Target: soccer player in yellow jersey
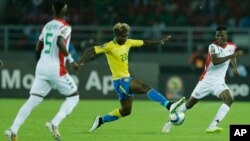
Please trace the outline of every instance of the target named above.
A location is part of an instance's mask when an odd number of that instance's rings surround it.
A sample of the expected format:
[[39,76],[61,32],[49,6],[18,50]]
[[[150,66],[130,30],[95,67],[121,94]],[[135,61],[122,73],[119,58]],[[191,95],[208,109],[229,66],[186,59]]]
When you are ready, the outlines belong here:
[[158,41],[148,41],[140,40],[128,39],[130,28],[129,24],[123,23],[117,23],[113,28],[114,33],[115,37],[112,41],[106,43],[100,46],[95,46],[89,49],[79,60],[79,64],[83,64],[90,58],[98,54],[104,53],[106,55],[109,66],[112,73],[113,85],[116,92],[118,94],[121,105],[121,107],[112,111],[106,115],[100,116],[96,116],[93,125],[89,131],[92,132],[103,124],[107,122],[115,121],[120,118],[128,115],[131,113],[134,94],[147,94],[148,98],[153,101],[158,102],[163,106],[168,109],[171,113],[175,111],[175,109],[185,101],[184,97],[174,103],[167,100],[164,96],[148,85],[139,80],[130,77],[128,66],[128,56],[130,48],[154,45],[164,45],[172,36],[168,36]]

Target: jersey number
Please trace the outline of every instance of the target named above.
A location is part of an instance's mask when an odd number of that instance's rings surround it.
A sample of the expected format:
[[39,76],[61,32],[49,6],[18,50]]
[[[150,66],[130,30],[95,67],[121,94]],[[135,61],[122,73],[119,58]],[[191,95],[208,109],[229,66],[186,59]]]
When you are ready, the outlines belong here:
[[45,49],[44,53],[47,54],[49,54],[51,49],[52,43],[51,39],[52,40],[51,36],[52,38],[53,34],[51,33],[47,33],[45,39]]
[[120,55],[121,57],[121,61],[125,61],[128,60],[128,54],[127,53]]

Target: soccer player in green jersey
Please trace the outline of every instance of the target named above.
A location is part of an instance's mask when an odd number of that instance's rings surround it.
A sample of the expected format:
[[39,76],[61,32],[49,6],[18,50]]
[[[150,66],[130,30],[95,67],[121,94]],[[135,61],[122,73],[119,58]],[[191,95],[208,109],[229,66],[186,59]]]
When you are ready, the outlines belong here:
[[119,97],[121,107],[116,109],[105,115],[101,116],[96,116],[93,124],[89,131],[92,132],[103,124],[107,122],[115,121],[122,117],[130,115],[132,108],[133,98],[134,94],[147,94],[148,98],[154,101],[160,103],[164,107],[168,109],[171,113],[175,111],[175,109],[185,101],[184,97],[174,103],[169,101],[161,94],[157,91],[141,81],[133,78],[130,75],[128,67],[128,59],[129,49],[135,47],[149,46],[156,45],[164,45],[172,36],[168,36],[160,40],[156,41],[148,41],[140,40],[128,39],[130,28],[129,24],[123,23],[117,23],[113,28],[114,33],[115,37],[114,40],[110,41],[106,43],[101,46],[95,46],[89,49],[79,60],[79,64],[83,64],[90,58],[98,54],[104,53],[106,55],[109,66],[112,73],[113,85],[115,90]]

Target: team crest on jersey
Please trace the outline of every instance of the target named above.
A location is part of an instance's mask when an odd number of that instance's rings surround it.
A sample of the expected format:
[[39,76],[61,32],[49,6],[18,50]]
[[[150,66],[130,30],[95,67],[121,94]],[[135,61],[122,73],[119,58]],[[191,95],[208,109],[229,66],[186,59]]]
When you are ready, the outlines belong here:
[[211,46],[211,53],[215,53],[215,47],[213,46]]

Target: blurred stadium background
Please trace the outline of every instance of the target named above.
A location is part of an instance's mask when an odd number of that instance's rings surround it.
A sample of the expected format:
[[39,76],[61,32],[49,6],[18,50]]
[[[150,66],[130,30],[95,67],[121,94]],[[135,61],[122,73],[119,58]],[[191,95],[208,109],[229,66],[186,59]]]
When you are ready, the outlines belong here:
[[[203,136],[200,132],[204,130],[206,126],[211,119],[220,103],[209,101],[218,100],[212,96],[204,98],[211,103],[204,103],[187,116],[189,119],[183,129],[179,128],[183,135],[176,138],[177,130],[170,134],[170,140],[208,140],[228,140],[228,125],[232,123],[239,124],[249,124],[249,114],[248,110],[250,98],[249,88],[250,54],[250,4],[249,0],[196,0],[74,0],[68,0],[69,14],[67,18],[72,27],[72,46],[76,51],[75,57],[80,56],[90,45],[101,44],[113,38],[112,27],[117,21],[126,22],[132,26],[131,38],[142,39],[158,39],[169,34],[173,37],[166,46],[160,46],[130,50],[130,67],[132,76],[141,79],[159,90],[167,97],[174,100],[184,95],[188,98],[197,83],[204,60],[201,56],[206,55],[208,46],[214,39],[216,26],[222,24],[227,26],[229,31],[229,40],[235,42],[239,49],[245,50],[246,55],[238,59],[241,77],[231,78],[229,70],[226,80],[234,95],[237,102],[228,117],[223,124],[227,131],[223,136]],[[0,58],[4,63],[4,68],[0,70],[0,99],[1,114],[0,122],[2,127],[1,132],[10,125],[18,109],[24,101],[27,97],[32,84],[36,64],[35,45],[43,25],[51,18],[51,0],[0,0]],[[105,113],[112,109],[114,101],[104,101],[118,98],[112,90],[112,84],[110,72],[104,55],[92,60],[77,74],[72,74],[79,87],[79,91],[83,100],[88,99],[86,103],[82,102],[70,119],[65,121],[63,128],[64,132],[72,135],[65,138],[69,140],[73,138],[81,140],[113,140],[129,140],[134,139],[139,140],[166,139],[158,132],[166,119],[165,114],[157,115],[151,119],[160,123],[149,127],[157,131],[140,131],[148,127],[148,122],[143,120],[145,117],[143,111],[148,106],[150,113],[156,110],[152,108],[153,104],[139,101],[135,106],[134,118],[126,118],[110,126],[117,130],[112,137],[107,136],[108,131],[102,130],[99,135],[93,136],[84,131],[86,137],[79,137],[77,132],[82,130],[77,121],[82,121],[84,128],[90,126],[93,117],[99,112]],[[40,126],[50,117],[55,113],[60,104],[56,99],[53,107],[43,103],[40,110],[52,115],[43,115],[35,110],[34,117],[23,128],[28,130],[21,130],[21,138],[25,139],[37,137],[42,140],[47,132],[37,128],[37,134],[27,132],[36,123]],[[57,91],[53,91],[48,98],[62,98]],[[200,49],[204,52],[194,59],[194,65],[190,60]],[[124,134],[120,129],[127,129],[135,134]],[[203,114],[212,115],[204,120],[198,117]],[[139,121],[143,122],[136,128],[131,129]],[[136,96],[135,99],[145,99],[145,96]],[[196,124],[202,125],[202,127],[192,128]],[[41,118],[42,121],[37,121],[35,117]],[[72,122],[76,127],[72,129]],[[92,108],[86,109],[90,104]],[[212,103],[214,108],[209,108]],[[121,133],[125,138],[120,138]],[[51,137],[45,137],[48,141]],[[115,106],[119,105],[117,100]]]
[[[239,49],[243,49],[247,55],[238,59],[239,63],[242,68],[242,77],[233,78],[228,75],[226,80],[230,87],[233,91],[237,100],[250,100],[249,90],[250,80],[248,73],[250,69],[249,55],[250,43],[250,11],[247,9],[250,5],[248,0],[241,0],[240,4],[237,0],[188,0],[184,1],[178,0],[131,0],[127,1],[117,0],[116,1],[106,0],[99,1],[95,0],[85,0],[83,1],[68,1],[70,11],[67,18],[73,29],[71,46],[76,50],[76,58],[92,45],[97,44],[101,44],[113,38],[112,28],[113,24],[119,21],[126,22],[132,26],[131,38],[142,39],[159,39],[165,35],[169,34],[173,36],[172,40],[164,47],[159,46],[146,48],[134,49],[130,51],[131,72],[135,78],[139,78],[157,88],[165,95],[171,98],[175,99],[183,95],[189,96],[197,82],[201,71],[196,71],[194,66],[203,66],[202,58],[197,58],[195,65],[190,64],[190,58],[198,49],[202,49],[204,55],[207,51],[207,47],[214,40],[216,26],[222,24],[228,27],[230,36],[229,40],[235,42]],[[28,97],[28,93],[34,77],[34,71],[36,63],[34,50],[36,42],[42,27],[46,22],[52,18],[51,1],[45,0],[28,0],[24,1],[12,0],[0,0],[0,59],[4,61],[5,66],[1,71],[0,76],[1,80],[0,87],[0,97]],[[74,77],[78,84],[82,98],[117,98],[112,89],[110,72],[107,66],[105,57],[101,56],[91,61]],[[56,94],[49,96],[54,97],[61,97]],[[212,96],[207,99],[214,99]]]

